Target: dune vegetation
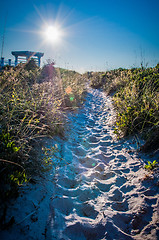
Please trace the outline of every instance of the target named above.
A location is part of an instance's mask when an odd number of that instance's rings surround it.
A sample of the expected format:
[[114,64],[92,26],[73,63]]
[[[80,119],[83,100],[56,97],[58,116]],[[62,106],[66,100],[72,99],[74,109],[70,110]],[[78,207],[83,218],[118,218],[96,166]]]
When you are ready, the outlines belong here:
[[[49,152],[44,148],[43,154],[47,156],[40,160],[37,156],[36,146],[45,137],[52,137],[56,135],[64,136],[65,132],[66,111],[71,111],[76,109],[83,103],[86,90],[86,82],[89,79],[91,87],[96,88],[102,88],[107,94],[112,95],[115,109],[116,109],[116,118],[114,130],[118,137],[139,134],[146,140],[144,145],[140,149],[144,151],[157,151],[159,148],[159,64],[154,68],[148,68],[120,69],[103,72],[93,72],[82,75],[74,71],[54,67],[54,62],[49,62],[41,68],[38,68],[32,59],[28,64],[20,64],[14,68],[6,67],[0,74],[0,171],[1,175],[0,180],[1,187],[0,194],[4,199],[12,194],[12,189],[22,184],[32,178],[34,173],[39,171],[36,166],[47,166],[46,162]],[[57,150],[53,147],[52,151]]]
[[36,154],[34,150],[36,148],[36,144],[46,136],[49,137],[56,135],[64,135],[65,121],[65,113],[68,109],[72,110],[77,108],[82,103],[85,90],[85,83],[81,75],[75,72],[62,69],[58,69],[54,67],[54,62],[49,62],[42,68],[37,67],[34,61],[32,60],[26,64],[20,64],[14,68],[7,67],[2,71],[0,73],[0,190],[0,195],[5,198],[11,194],[13,187],[20,185],[32,177],[30,169],[35,169],[35,165],[37,166],[43,164],[35,156]]
[[[60,238],[79,239],[147,239],[151,238],[155,239],[158,234],[158,217],[157,213],[158,205],[158,161],[156,157],[159,146],[159,64],[155,68],[125,69],[120,69],[104,72],[80,74],[74,71],[54,67],[54,62],[49,62],[41,69],[37,67],[33,60],[26,64],[21,64],[14,68],[9,67],[0,72],[0,197],[1,209],[0,219],[1,239],[12,239],[12,235],[19,239],[27,238],[40,239]],[[144,151],[151,151],[152,154],[136,153],[140,146],[133,140],[137,138],[140,142],[141,137],[145,137],[145,144],[139,148]],[[126,136],[121,141],[116,138],[114,132],[120,137]]]
[[146,152],[149,151],[157,151],[159,148],[159,63],[156,67],[152,68],[143,68],[123,69],[121,68],[116,70],[108,71],[104,73],[89,73],[89,77],[91,80],[91,86],[95,88],[102,88],[108,94],[112,94],[115,108],[117,113],[116,121],[115,132],[118,136],[128,136],[134,134],[139,134],[146,140],[145,144],[140,149]]

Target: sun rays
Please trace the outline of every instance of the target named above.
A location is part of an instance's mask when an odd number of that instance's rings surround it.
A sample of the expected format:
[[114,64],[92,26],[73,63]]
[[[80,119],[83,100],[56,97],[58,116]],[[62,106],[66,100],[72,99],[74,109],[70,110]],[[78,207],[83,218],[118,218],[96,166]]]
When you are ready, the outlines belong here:
[[49,25],[51,26],[46,27],[46,30],[44,32],[44,36],[46,39],[46,41],[51,42],[55,42],[59,41],[61,37],[61,33],[59,28],[55,26]]

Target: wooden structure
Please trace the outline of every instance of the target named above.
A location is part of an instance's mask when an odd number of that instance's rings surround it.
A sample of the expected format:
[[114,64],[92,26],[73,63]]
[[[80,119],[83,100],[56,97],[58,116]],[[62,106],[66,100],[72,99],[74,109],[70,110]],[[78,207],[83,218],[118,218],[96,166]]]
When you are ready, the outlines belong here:
[[12,54],[15,58],[15,66],[17,66],[19,62],[24,62],[22,63],[28,62],[31,58],[32,60],[32,57],[40,68],[41,57],[45,56],[43,55],[45,54],[40,52],[24,51],[13,51],[11,52]]

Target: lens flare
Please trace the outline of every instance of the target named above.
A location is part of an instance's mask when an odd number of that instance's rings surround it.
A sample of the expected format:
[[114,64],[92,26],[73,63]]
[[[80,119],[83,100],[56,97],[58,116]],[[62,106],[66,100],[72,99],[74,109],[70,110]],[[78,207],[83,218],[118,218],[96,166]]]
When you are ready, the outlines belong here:
[[69,85],[65,90],[65,91],[67,94],[71,94],[72,93],[72,89]]
[[74,99],[73,95],[71,98],[70,96],[70,101],[73,101]]

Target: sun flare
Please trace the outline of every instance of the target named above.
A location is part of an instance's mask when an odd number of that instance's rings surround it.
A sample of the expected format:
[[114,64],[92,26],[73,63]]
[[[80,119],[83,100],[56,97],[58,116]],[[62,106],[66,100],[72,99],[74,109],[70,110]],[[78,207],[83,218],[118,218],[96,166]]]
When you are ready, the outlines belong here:
[[54,26],[47,26],[45,32],[45,37],[48,42],[58,42],[60,40],[61,34],[60,29],[58,27]]

